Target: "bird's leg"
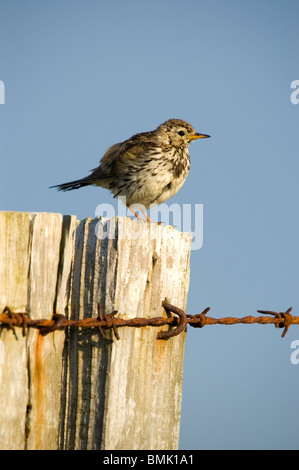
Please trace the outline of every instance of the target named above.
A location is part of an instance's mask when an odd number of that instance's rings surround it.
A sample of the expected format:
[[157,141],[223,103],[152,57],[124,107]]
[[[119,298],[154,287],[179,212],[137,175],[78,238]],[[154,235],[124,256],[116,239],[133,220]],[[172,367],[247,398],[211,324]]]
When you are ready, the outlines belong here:
[[127,206],[135,216],[137,219],[142,220],[143,220],[128,204]]
[[152,223],[152,221],[151,220],[145,212],[141,211],[142,213],[146,218],[148,222]]
[[[142,220],[143,220],[128,204],[127,206],[135,216],[137,219]],[[144,215],[148,222],[152,223],[151,219],[150,219],[146,213],[141,210],[142,214]]]

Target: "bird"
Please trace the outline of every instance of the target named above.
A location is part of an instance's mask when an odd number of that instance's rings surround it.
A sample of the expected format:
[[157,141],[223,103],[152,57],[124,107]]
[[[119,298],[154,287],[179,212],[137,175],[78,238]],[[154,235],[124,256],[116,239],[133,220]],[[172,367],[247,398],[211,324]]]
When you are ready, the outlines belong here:
[[[136,134],[124,141],[113,145],[107,150],[101,159],[99,166],[92,170],[90,175],[73,181],[53,186],[50,188],[56,188],[60,191],[68,191],[91,185],[99,186],[108,189],[116,197],[125,198],[126,205],[138,219],[142,219],[131,206],[140,205],[146,210],[153,206],[164,202],[176,194],[184,183],[189,172],[190,166],[189,145],[194,140],[211,137],[209,135],[196,132],[191,124],[181,119],[169,119],[158,126],[155,130]],[[152,222],[145,211],[141,210],[148,222]]]

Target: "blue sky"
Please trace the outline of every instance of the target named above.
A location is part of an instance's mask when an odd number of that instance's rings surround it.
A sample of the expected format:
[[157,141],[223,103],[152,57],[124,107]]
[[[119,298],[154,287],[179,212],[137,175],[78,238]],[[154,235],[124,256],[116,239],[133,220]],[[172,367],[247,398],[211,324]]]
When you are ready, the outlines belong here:
[[[153,129],[168,118],[180,118],[189,121],[197,131],[210,134],[213,138],[195,142],[190,146],[191,170],[182,190],[168,202],[182,204],[204,204],[204,239],[202,249],[192,252],[188,313],[198,313],[210,305],[214,317],[255,315],[257,309],[284,311],[292,305],[294,315],[299,315],[299,257],[298,184],[299,162],[299,106],[291,103],[291,82],[299,79],[298,55],[299,43],[299,4],[297,0],[278,1],[196,0],[106,1],[50,0],[38,1],[2,0],[0,24],[0,79],[5,83],[5,104],[0,106],[0,210],[56,212],[77,215],[78,219],[94,216],[99,203],[116,203],[105,189],[90,188],[64,194],[49,190],[49,186],[87,175],[109,146],[136,133]],[[291,342],[299,338],[298,326],[291,327],[285,338],[272,326],[207,326],[200,330],[188,329],[185,357],[180,449],[299,449],[298,420],[299,365],[291,364]]]

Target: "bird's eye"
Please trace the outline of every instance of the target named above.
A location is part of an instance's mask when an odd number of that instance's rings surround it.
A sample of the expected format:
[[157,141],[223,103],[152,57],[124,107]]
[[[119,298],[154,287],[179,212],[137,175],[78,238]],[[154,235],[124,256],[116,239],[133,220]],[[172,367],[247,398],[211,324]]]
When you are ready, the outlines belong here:
[[185,134],[185,132],[181,130],[182,131],[180,131],[177,133],[181,136],[184,136]]

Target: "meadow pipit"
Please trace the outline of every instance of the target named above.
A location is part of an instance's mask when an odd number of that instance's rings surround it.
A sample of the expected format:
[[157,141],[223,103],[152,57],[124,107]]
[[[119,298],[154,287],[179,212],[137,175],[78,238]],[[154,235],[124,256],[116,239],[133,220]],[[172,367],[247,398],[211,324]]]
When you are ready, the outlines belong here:
[[[108,149],[102,158],[98,167],[93,170],[89,176],[70,182],[54,186],[63,191],[77,189],[89,185],[96,185],[108,189],[117,197],[125,197],[127,207],[129,207],[137,218],[141,218],[130,206],[140,204],[147,210],[151,206],[162,203],[177,193],[182,186],[188,174],[190,167],[190,161],[188,148],[192,140],[211,137],[205,134],[196,133],[194,129],[188,122],[178,119],[170,119],[159,126],[156,130],[137,134],[125,141],[114,145]],[[149,222],[149,217],[143,212]]]

